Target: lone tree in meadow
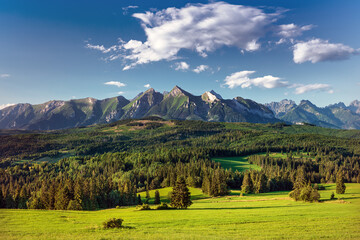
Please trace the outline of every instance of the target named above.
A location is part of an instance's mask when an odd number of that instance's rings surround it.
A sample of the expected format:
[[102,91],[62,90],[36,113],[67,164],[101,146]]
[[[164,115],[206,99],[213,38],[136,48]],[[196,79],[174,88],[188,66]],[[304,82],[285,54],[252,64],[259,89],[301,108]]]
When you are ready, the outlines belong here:
[[160,194],[158,190],[157,191],[156,189],[155,194],[154,204],[160,204]]
[[346,189],[346,187],[344,181],[344,176],[341,170],[339,170],[336,177],[336,193],[339,194],[344,194]]
[[192,204],[190,191],[189,190],[187,187],[184,177],[179,177],[176,182],[175,187],[174,185],[173,190],[171,193],[171,206],[175,208],[178,208],[185,209],[191,205]]
[[290,197],[297,201],[300,200],[308,202],[318,202],[320,199],[320,195],[317,190],[312,187],[310,181],[307,182],[306,176],[304,168],[300,168],[302,169],[298,169],[296,180],[294,184],[294,190],[289,193]]

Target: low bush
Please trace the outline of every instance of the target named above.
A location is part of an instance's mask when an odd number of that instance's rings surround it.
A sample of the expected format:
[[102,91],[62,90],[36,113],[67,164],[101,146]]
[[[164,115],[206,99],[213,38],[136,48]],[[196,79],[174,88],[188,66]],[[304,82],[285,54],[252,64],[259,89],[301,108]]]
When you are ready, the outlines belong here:
[[167,205],[167,204],[162,202],[159,206],[156,207],[157,210],[163,210],[171,208]]
[[148,205],[150,204],[145,204],[145,203],[141,205],[139,205],[136,207],[140,210],[152,210],[150,206]]
[[335,199],[335,195],[333,191],[330,197],[330,200],[334,200]]
[[103,225],[104,229],[117,228],[121,228],[122,226],[123,219],[119,218],[118,219],[114,218],[112,218],[108,220],[104,222],[103,221]]

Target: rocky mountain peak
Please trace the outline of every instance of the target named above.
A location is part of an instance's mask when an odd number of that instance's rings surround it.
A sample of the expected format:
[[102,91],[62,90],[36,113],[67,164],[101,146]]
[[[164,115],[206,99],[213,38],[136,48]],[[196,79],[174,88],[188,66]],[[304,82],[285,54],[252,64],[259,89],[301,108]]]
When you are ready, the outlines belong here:
[[176,85],[170,92],[167,96],[173,96],[171,97],[182,96],[186,96],[191,95],[191,94],[182,89]]
[[213,90],[211,90],[210,93],[214,95],[219,99],[223,99],[221,95],[217,93]]
[[207,102],[212,103],[216,101],[220,101],[218,100],[222,99],[220,95],[219,95],[215,92],[213,90],[209,92],[208,91],[201,95],[202,100],[206,101]]
[[279,102],[273,102],[266,104],[265,104],[277,117],[285,115],[287,113],[297,106],[295,102],[291,100],[285,99],[284,99]]
[[332,104],[327,107],[332,108],[341,108],[346,109],[347,108],[345,104],[343,102],[339,102],[339,103]]
[[348,108],[353,112],[359,114],[360,114],[360,102],[359,100],[355,100],[351,102]]

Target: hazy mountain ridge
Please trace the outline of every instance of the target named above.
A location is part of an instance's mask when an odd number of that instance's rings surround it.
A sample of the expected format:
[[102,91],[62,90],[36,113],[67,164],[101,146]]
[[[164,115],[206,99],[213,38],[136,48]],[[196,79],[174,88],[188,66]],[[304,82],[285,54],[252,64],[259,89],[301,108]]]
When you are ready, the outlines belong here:
[[76,99],[68,101],[51,101],[41,104],[36,105],[26,104],[17,104],[0,110],[0,129],[50,130],[83,126],[101,123],[112,122],[121,119],[136,118],[140,118],[148,116],[158,116],[167,119],[188,119],[208,121],[242,122],[265,123],[279,122],[271,111],[265,106],[248,99],[237,97],[233,99],[223,99],[220,95],[213,91],[206,92],[200,96],[193,95],[177,86],[176,86],[168,93],[163,94],[151,88],[145,92],[138,95],[130,101],[121,96],[100,100],[92,98]]
[[273,102],[265,105],[272,110],[276,117],[282,120],[293,123],[304,123],[302,122],[313,124],[324,127],[336,128],[349,129],[360,129],[360,102],[357,100],[353,101],[348,107],[342,102],[332,104],[322,108],[315,105],[307,100],[302,100],[298,106],[294,101],[285,99],[279,102]]

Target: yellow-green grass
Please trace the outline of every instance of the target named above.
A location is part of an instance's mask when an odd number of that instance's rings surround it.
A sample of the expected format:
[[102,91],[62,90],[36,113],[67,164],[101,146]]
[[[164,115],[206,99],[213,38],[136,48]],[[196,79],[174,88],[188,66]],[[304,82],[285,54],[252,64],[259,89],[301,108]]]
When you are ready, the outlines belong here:
[[220,163],[223,168],[228,169],[232,169],[233,171],[237,170],[240,172],[246,171],[246,170],[250,169],[257,170],[261,170],[261,167],[258,166],[253,164],[248,163],[248,161],[247,157],[220,157],[218,158],[212,158],[212,160]]
[[[210,197],[209,196],[205,194],[203,194],[202,190],[197,188],[193,188],[189,187],[189,189],[191,193],[191,199],[194,200],[206,198]],[[167,203],[169,202],[168,197],[169,192],[173,191],[172,190],[172,187],[168,187],[166,188],[158,189],[160,196],[160,198],[161,202],[165,202]],[[155,196],[155,191],[157,190],[150,190],[149,193],[150,197],[149,202],[151,204],[153,204]],[[141,192],[140,195],[143,203],[146,199],[146,192]]]
[[[347,184],[346,193],[340,196],[343,200],[324,201],[319,203],[313,203],[295,202],[287,197],[287,192],[278,192],[254,195],[239,196],[239,192],[234,191],[232,196],[194,200],[192,206],[186,210],[160,210],[140,211],[133,207],[95,211],[58,211],[36,210],[22,210],[0,209],[0,239],[7,239],[326,239],[360,239],[360,184]],[[101,229],[102,222],[113,217],[125,219],[123,224],[126,228],[110,230]],[[329,199],[331,192],[335,190],[335,184],[327,184],[326,190],[320,191],[323,200]]]

